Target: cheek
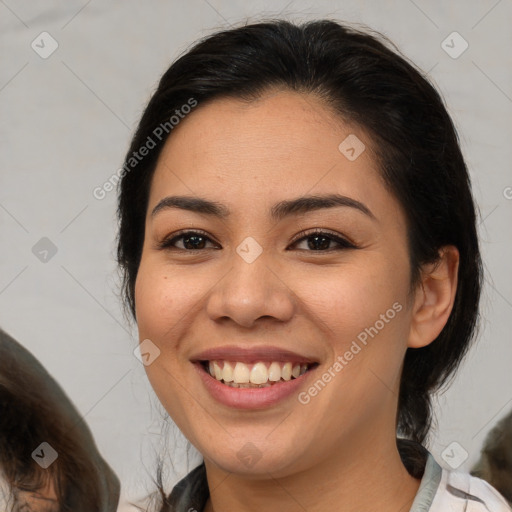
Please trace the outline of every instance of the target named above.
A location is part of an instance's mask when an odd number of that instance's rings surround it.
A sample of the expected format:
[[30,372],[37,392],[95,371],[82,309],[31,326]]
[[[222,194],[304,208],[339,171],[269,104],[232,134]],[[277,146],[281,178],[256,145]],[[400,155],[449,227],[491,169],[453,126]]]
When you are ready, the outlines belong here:
[[160,355],[153,362],[144,368],[151,386],[166,410],[172,412],[173,416],[179,419],[184,415],[182,405],[179,398],[181,387],[177,377],[180,365],[177,359],[179,342],[186,328],[187,316],[195,299],[186,291],[190,289],[190,280],[180,279],[178,274],[170,272],[161,262],[156,262],[149,257],[143,258],[139,268],[135,285],[135,297],[137,324],[139,336],[139,340],[149,339],[159,347]]
[[[388,331],[391,324],[401,323],[405,317],[405,300],[407,288],[406,278],[386,261],[371,261],[369,258],[349,268],[340,267],[336,269],[320,269],[316,272],[304,273],[296,283],[296,294],[302,299],[303,307],[309,310],[319,324],[325,326],[327,335],[335,342],[343,345],[377,322],[380,328],[384,322]],[[397,313],[397,309],[401,310],[402,314]]]
[[408,284],[407,278],[395,268],[393,272],[388,262],[374,260],[372,264],[368,262],[361,266],[332,270],[324,275],[310,273],[301,280],[299,294],[308,298],[303,306],[310,309],[310,316],[306,310],[304,315],[313,317],[316,326],[322,328],[324,335],[322,339],[331,357],[318,379],[326,378],[331,383],[313,401],[320,417],[325,413],[326,428],[333,428],[332,435],[336,435],[336,427],[327,415],[345,415],[347,410],[359,412],[362,421],[389,404],[389,400],[396,396],[389,390],[396,390],[398,376],[405,352],[410,315],[406,303]]
[[149,258],[141,262],[135,285],[135,297],[137,321],[140,336],[151,339],[155,341],[164,339],[168,340],[172,338],[171,331],[175,329],[178,333],[186,321],[187,314],[193,309],[193,305],[198,302],[201,292],[190,278],[186,278],[176,270],[172,272],[160,263],[152,262]]

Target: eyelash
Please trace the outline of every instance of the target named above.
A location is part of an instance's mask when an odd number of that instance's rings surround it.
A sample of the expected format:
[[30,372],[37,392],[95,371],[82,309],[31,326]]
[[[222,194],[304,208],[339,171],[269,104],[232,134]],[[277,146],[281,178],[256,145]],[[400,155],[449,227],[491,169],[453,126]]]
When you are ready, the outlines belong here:
[[[356,245],[344,238],[334,233],[320,229],[310,229],[299,233],[296,238],[292,243],[292,245],[296,244],[301,241],[312,237],[315,235],[319,235],[332,240],[339,244],[338,248],[331,248],[324,250],[306,250],[306,252],[323,252],[323,253],[348,249],[357,249]],[[199,230],[185,230],[171,236],[158,243],[158,249],[165,250],[176,250],[190,252],[196,252],[207,249],[199,249],[195,250],[178,248],[172,245],[187,235],[198,235],[213,243],[214,243],[206,233]]]

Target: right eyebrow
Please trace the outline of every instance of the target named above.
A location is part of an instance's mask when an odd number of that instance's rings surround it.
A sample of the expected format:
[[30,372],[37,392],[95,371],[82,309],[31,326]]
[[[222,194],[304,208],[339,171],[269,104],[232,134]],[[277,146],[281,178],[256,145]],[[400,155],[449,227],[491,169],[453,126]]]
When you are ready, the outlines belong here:
[[151,217],[154,217],[158,212],[172,208],[177,208],[204,214],[210,215],[221,218],[225,218],[229,215],[229,211],[226,206],[216,202],[196,197],[184,196],[168,196],[161,200],[154,208],[151,213]]

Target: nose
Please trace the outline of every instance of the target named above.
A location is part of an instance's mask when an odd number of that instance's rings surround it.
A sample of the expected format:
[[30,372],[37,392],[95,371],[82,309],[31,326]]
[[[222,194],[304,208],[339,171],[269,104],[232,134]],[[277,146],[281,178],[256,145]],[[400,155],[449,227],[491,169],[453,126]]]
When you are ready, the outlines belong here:
[[244,261],[238,254],[234,254],[232,260],[232,267],[216,285],[211,289],[206,306],[208,317],[217,322],[230,320],[241,326],[248,328],[253,327],[257,320],[265,318],[283,322],[290,320],[293,316],[296,305],[294,295],[288,284],[280,277],[278,268],[274,268],[265,258],[261,256],[251,263]]

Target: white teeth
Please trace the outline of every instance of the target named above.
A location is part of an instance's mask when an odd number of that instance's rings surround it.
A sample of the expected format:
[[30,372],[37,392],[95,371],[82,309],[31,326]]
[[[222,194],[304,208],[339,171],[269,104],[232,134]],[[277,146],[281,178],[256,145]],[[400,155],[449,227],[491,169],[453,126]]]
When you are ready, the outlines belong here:
[[281,377],[286,381],[292,380],[291,379],[292,373],[292,363],[288,362],[286,363],[285,363],[281,372]]
[[234,369],[233,374],[233,378],[235,383],[249,383],[250,379],[250,371],[247,365],[241,362],[237,362]]
[[222,379],[225,383],[232,382],[233,382],[234,379],[233,374],[233,369],[232,365],[228,362],[224,362],[223,368]]
[[279,381],[289,381],[293,378],[295,379],[306,373],[309,367],[308,363],[294,365],[290,362],[282,363],[274,361],[270,363],[260,362],[250,365],[240,362],[214,361],[208,361],[208,370],[211,376],[229,386],[246,388],[249,387],[267,387]]
[[272,362],[268,370],[268,379],[271,381],[276,382],[280,380],[281,378],[281,366],[280,364],[276,362]]
[[257,362],[253,367],[250,373],[250,382],[254,384],[265,384],[268,380],[268,372],[266,366],[263,362]]
[[214,370],[215,379],[220,380],[223,378],[223,372],[217,362],[214,362],[213,364]]

